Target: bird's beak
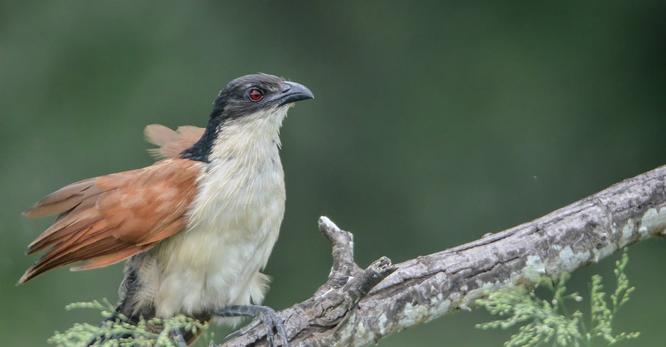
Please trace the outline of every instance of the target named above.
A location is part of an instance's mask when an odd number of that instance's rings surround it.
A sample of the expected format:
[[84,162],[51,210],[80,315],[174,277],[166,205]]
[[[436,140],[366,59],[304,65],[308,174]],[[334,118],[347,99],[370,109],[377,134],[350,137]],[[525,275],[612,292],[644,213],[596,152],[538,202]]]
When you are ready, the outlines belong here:
[[314,99],[314,95],[310,89],[303,85],[298,83],[289,81],[284,81],[281,93],[275,96],[276,101],[278,101],[280,107],[281,106],[303,100]]

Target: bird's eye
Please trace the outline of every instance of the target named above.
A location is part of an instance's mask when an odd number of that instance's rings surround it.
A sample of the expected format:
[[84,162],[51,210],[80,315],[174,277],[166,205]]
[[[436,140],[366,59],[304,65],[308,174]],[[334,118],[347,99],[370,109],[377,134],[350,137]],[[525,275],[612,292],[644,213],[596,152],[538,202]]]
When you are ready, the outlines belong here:
[[263,91],[257,88],[252,88],[248,93],[248,98],[253,102],[257,102],[263,99],[264,95]]

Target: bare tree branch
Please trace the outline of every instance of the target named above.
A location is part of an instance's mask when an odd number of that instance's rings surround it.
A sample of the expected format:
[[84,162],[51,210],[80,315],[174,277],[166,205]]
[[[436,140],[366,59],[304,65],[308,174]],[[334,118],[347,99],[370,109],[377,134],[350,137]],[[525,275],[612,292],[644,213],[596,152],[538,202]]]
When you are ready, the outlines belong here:
[[[362,271],[353,261],[352,235],[341,230],[326,217],[319,219],[320,229],[333,244],[333,265],[328,281],[317,290],[314,296],[279,313],[284,319],[292,346],[359,346],[371,343],[410,326],[424,323],[458,309],[467,309],[472,302],[486,291],[519,284],[532,285],[542,276],[554,277],[598,261],[625,246],[655,236],[664,236],[666,227],[666,165],[617,184],[605,190],[535,220],[454,248],[410,260],[394,266],[384,256]],[[264,329],[257,327],[244,335],[228,341],[222,346],[265,345]]]

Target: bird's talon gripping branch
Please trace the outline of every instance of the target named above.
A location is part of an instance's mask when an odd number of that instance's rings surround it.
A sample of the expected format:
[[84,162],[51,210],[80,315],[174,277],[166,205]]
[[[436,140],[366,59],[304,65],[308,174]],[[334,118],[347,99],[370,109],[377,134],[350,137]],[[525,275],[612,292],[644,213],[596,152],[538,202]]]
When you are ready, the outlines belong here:
[[250,331],[263,322],[259,319],[255,319],[243,327],[232,332],[225,336],[225,340],[233,339],[233,338],[247,334]]
[[254,305],[231,305],[215,312],[215,315],[221,317],[236,317],[240,316],[247,317],[252,317],[256,319],[247,326],[228,335],[226,339],[229,339],[247,334],[251,330],[258,326],[259,324],[263,324],[266,329],[265,334],[269,346],[278,346],[289,347],[288,335],[282,319],[272,308],[266,306]]

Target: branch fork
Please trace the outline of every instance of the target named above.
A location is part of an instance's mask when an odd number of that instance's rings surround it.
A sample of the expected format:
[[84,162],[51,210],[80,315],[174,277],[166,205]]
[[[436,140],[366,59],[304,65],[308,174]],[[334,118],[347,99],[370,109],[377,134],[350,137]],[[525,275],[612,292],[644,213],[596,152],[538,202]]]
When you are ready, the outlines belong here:
[[[355,263],[353,252],[353,235],[341,229],[327,217],[322,216],[319,220],[319,229],[330,242],[332,247],[332,266],[327,281],[319,287],[312,297],[278,313],[283,319],[291,346],[308,346],[312,344],[304,342],[319,332],[334,329],[350,315],[359,301],[368,294],[373,287],[397,269],[388,257],[381,257],[363,269]],[[242,335],[227,341],[220,346],[226,347],[231,346],[266,345],[265,327],[259,324]]]

